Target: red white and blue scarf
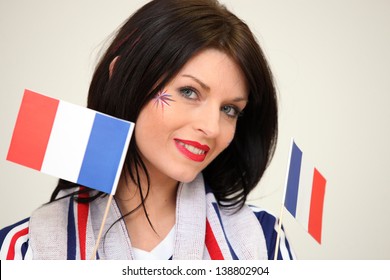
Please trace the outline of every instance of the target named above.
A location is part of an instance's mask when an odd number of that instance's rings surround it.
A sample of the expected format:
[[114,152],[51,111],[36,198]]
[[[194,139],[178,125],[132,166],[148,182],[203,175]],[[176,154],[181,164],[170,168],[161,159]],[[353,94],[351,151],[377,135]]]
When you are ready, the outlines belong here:
[[[203,178],[200,174],[193,182],[179,185],[177,201],[174,250],[171,259],[190,260],[210,259],[214,260],[273,259],[277,233],[277,222],[274,216],[263,210],[253,207],[246,206],[236,213],[232,214],[220,209],[213,194],[204,184]],[[41,207],[34,212],[31,217],[0,231],[0,259],[77,259],[81,260],[90,258],[95,245],[95,238],[98,234],[108,197],[100,198],[89,204],[76,203],[73,199],[62,199]],[[103,233],[107,232],[100,244],[96,255],[96,259],[134,259],[131,242],[124,221],[120,219],[122,215],[115,201],[113,199]],[[291,259],[295,258],[282,231],[280,246],[278,253],[278,259]]]

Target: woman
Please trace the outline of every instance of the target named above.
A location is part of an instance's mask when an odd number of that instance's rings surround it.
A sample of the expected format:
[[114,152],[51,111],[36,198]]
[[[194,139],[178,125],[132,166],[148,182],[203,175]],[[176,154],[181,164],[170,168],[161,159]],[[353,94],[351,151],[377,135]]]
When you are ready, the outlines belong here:
[[[245,205],[247,196],[260,180],[273,155],[277,137],[277,101],[271,73],[260,48],[247,25],[214,0],[156,0],[148,3],[129,18],[119,30],[95,71],[89,90],[88,107],[101,112],[136,123],[119,185],[104,228],[104,237],[94,257],[102,259],[274,259],[276,240],[276,219],[265,211]],[[93,251],[107,199],[104,194],[60,179],[50,202],[34,212],[31,217],[0,232],[1,258],[44,259],[86,259]],[[291,259],[292,254],[283,234],[277,259]],[[18,247],[6,241],[15,238],[15,232],[19,233]]]

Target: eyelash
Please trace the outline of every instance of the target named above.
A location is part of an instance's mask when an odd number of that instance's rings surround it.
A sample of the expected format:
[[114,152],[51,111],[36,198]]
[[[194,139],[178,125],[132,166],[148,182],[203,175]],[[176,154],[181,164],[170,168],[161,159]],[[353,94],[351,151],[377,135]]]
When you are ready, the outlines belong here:
[[[226,115],[226,116],[230,118],[235,119],[242,115],[242,111],[236,106],[232,105],[224,105],[221,109]],[[194,100],[198,99],[199,95],[196,89],[195,89],[191,87],[184,87],[179,89],[180,93],[183,97],[187,99]],[[233,110],[234,112],[234,114],[233,115],[229,114],[230,110]],[[189,97],[194,94],[196,95],[196,97]],[[226,110],[229,110],[228,112],[224,111]],[[187,93],[191,92],[190,93],[190,94]]]
[[[182,87],[184,88],[180,88],[180,91],[179,89],[181,95],[185,98],[194,100],[197,99],[199,94],[198,94],[197,90],[191,87]],[[197,98],[191,98],[190,95],[189,95],[184,92],[187,92],[190,91],[197,96],[195,97]]]
[[234,119],[238,118],[241,114],[242,113],[236,106],[230,105],[226,105],[222,107],[224,108],[228,107],[229,109],[234,110],[234,114],[232,115],[227,114],[229,113],[225,113],[229,118],[233,118]]

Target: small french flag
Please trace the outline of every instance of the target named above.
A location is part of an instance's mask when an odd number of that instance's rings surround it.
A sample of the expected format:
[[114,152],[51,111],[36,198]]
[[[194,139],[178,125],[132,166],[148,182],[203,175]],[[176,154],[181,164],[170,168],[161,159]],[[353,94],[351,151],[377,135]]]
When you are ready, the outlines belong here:
[[60,178],[110,194],[115,193],[130,140],[134,127],[133,123],[109,116],[84,107],[72,104],[27,90],[25,90],[14,129],[8,153],[7,160],[42,172]]
[[285,207],[317,242],[321,244],[323,207],[326,183],[326,179],[322,175],[310,162],[304,155],[293,139],[290,154],[290,159],[288,171],[284,204]]

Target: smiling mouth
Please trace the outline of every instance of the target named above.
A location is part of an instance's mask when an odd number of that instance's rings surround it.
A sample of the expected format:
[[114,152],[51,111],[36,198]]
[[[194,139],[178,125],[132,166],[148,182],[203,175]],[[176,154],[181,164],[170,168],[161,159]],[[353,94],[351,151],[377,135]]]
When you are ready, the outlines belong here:
[[188,158],[194,161],[200,162],[204,161],[205,158],[207,154],[210,149],[207,145],[203,145],[197,142],[193,141],[184,140],[178,139],[174,139],[175,141],[176,146],[180,152],[186,156]]
[[191,152],[198,155],[202,155],[206,153],[206,151],[202,150],[190,145],[180,142],[177,143],[180,145],[181,145]]

